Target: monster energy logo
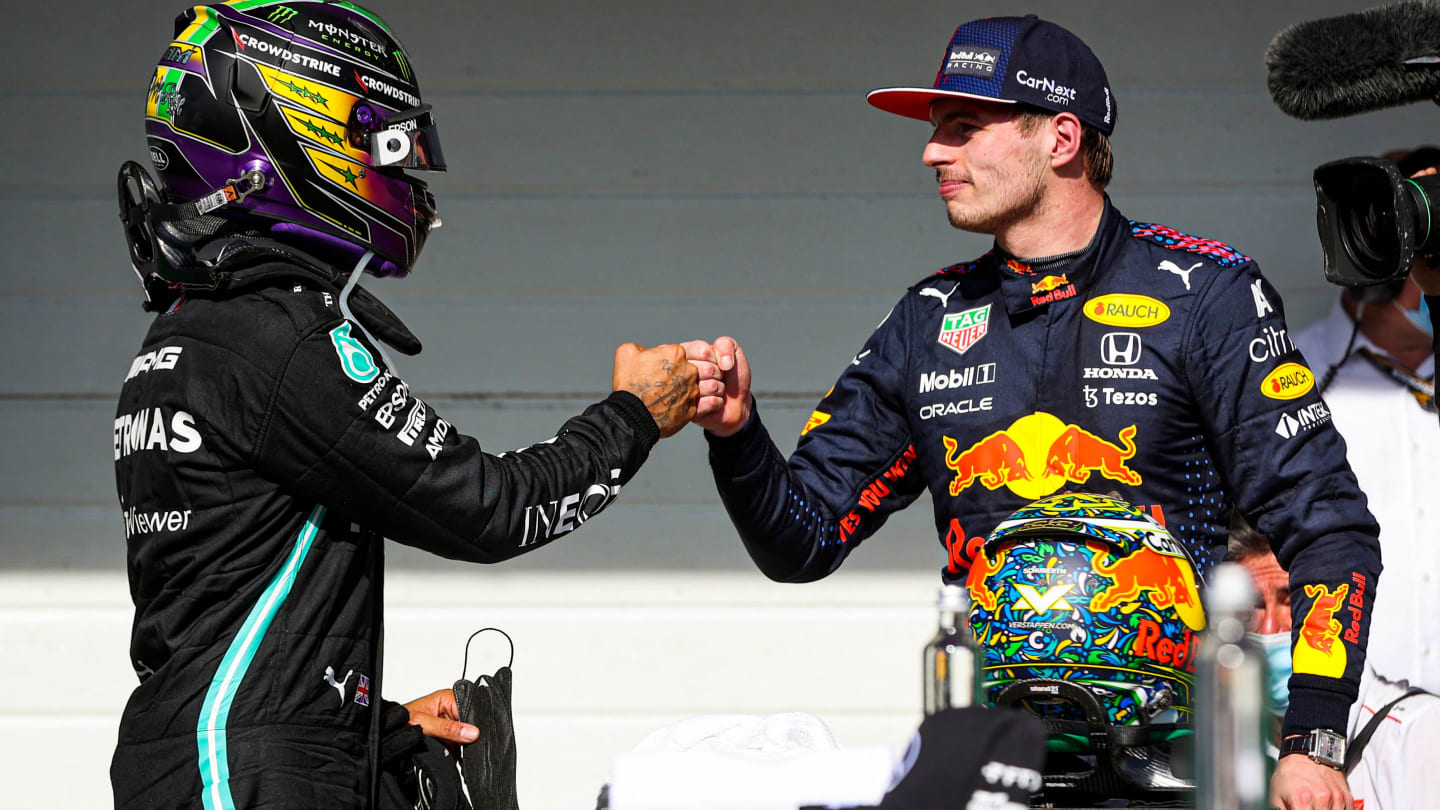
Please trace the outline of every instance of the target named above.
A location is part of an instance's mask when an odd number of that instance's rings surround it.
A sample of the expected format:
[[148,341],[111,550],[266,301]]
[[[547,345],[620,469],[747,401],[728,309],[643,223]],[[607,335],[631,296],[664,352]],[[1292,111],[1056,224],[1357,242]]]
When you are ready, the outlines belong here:
[[320,126],[316,125],[307,119],[299,119],[301,124],[305,127],[308,132],[338,146],[343,144],[341,137]]
[[324,97],[308,88],[296,84],[288,81],[279,81],[280,86],[284,87],[298,96],[319,104],[328,109],[328,105]]
[[397,49],[392,52],[395,57],[403,78],[408,81],[412,80],[407,60],[404,54],[401,50]]
[[340,167],[326,161],[322,161],[325,165],[329,167],[342,177],[341,178],[358,190],[357,180],[365,177],[367,173],[366,169],[362,167],[358,175],[352,172],[349,166]]
[[283,24],[289,22],[297,14],[296,10],[282,5],[274,9],[266,18],[268,20],[277,24]]

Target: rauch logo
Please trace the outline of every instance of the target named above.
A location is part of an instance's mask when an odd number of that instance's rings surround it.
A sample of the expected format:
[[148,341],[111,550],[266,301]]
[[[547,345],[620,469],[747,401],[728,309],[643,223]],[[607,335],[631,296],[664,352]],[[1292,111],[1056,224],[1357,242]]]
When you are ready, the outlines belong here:
[[1310,369],[1297,363],[1285,363],[1272,371],[1261,383],[1261,391],[1264,396],[1278,400],[1290,400],[1298,398],[1311,391],[1314,386],[1314,377]]
[[1085,316],[1091,320],[1105,325],[1137,328],[1157,325],[1166,321],[1170,315],[1170,308],[1164,303],[1148,296],[1120,293],[1100,296],[1085,302]]

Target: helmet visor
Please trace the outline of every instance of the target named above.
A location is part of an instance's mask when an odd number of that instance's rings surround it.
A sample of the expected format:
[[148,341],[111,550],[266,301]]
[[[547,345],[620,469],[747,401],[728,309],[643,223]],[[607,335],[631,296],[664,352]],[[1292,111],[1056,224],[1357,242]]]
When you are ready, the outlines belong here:
[[392,168],[434,171],[446,171],[446,165],[431,107],[427,104],[385,117],[382,129],[370,133],[366,136],[373,166],[380,168]]

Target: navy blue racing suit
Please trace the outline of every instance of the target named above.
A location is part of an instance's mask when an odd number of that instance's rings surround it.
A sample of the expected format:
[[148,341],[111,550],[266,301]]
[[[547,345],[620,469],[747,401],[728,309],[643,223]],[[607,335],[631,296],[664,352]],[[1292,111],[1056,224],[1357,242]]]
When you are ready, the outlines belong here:
[[756,412],[741,431],[728,439],[709,436],[711,465],[725,506],[757,566],[776,581],[811,581],[833,573],[853,549],[929,487],[938,537],[948,553],[944,578],[962,581],[983,538],[1014,509],[1065,488],[1110,492],[1149,510],[1185,544],[1203,576],[1225,553],[1230,503],[1271,539],[1281,564],[1290,571],[1296,644],[1323,647],[1324,662],[1298,651],[1284,733],[1345,728],[1347,709],[1357,694],[1380,559],[1378,532],[1310,371],[1288,336],[1280,298],[1251,259],[1221,243],[1126,219],[1108,201],[1097,235],[1082,252],[1026,262],[995,250],[974,261],[951,266],[911,287],[871,335],[811,416],[789,461],[775,448]]

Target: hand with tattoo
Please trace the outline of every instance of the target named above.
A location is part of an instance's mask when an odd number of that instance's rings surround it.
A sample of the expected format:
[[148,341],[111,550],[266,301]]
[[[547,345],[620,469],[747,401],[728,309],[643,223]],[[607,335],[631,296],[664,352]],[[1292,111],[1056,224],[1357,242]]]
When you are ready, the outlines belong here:
[[722,385],[716,380],[701,380],[699,369],[687,359],[686,350],[679,345],[665,344],[648,349],[635,343],[627,343],[617,347],[612,378],[612,390],[630,391],[642,400],[655,420],[663,438],[673,435],[695,417],[698,399],[706,388],[717,389]]

